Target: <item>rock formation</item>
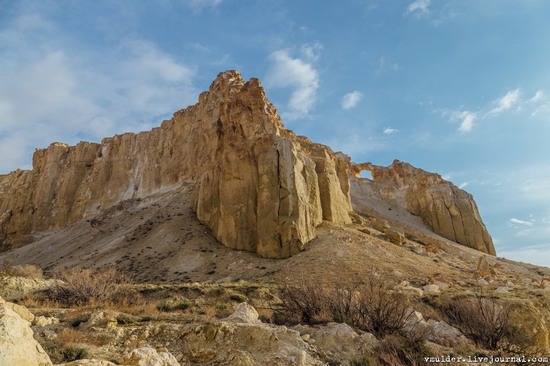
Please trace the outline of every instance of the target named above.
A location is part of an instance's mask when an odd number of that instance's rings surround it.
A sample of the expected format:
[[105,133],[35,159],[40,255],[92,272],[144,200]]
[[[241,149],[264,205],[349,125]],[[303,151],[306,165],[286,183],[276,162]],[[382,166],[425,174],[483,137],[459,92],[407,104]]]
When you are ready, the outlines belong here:
[[48,356],[42,347],[33,337],[33,332],[31,328],[29,317],[35,318],[26,308],[6,301],[0,297],[0,365],[39,366],[51,366],[52,364]]
[[416,168],[409,164],[395,160],[389,167],[378,166],[368,163],[352,165],[351,169],[352,173],[357,174],[364,170],[370,171],[372,175],[372,180],[371,184],[373,191],[386,200],[394,202],[408,210],[409,212],[422,218],[425,223],[432,228],[434,232],[448,239],[489,254],[496,255],[492,240],[479,214],[476,204],[471,195],[445,180],[439,175]]
[[285,258],[297,253],[315,234],[315,227],[325,220],[343,224],[351,221],[348,213],[351,209],[348,176],[349,165],[327,147],[312,142],[285,129],[274,107],[267,99],[259,81],[255,78],[245,83],[237,71],[228,71],[218,75],[208,91],[201,94],[197,104],[175,113],[172,119],[163,122],[161,126],[148,132],[123,134],[104,139],[100,144],[83,142],[73,146],[55,143],[34,153],[32,170],[0,175],[0,252],[33,241],[40,232],[60,229],[71,223],[89,217],[126,199],[143,197],[176,188],[184,183],[194,183],[194,208],[199,220],[210,228],[217,239],[227,247],[255,252],[264,257]]

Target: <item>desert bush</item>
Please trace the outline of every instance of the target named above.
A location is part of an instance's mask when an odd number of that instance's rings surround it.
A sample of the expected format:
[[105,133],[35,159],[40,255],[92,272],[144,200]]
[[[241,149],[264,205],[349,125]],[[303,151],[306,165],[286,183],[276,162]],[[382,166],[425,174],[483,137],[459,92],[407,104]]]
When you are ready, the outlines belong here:
[[295,285],[285,284],[280,287],[281,308],[275,309],[276,322],[292,322],[310,324],[323,321],[326,314],[330,307],[329,303],[330,301],[327,290],[317,285],[304,282]]
[[359,322],[359,308],[360,291],[363,284],[358,280],[347,283],[338,283],[334,289],[328,290],[324,297],[327,298],[328,309],[334,321],[347,324],[353,326]]
[[26,264],[25,265],[9,266],[5,266],[2,271],[2,273],[8,276],[15,277],[22,277],[34,279],[42,279],[44,278],[42,269],[38,265]]
[[113,303],[125,283],[127,283],[127,277],[120,273],[113,267],[105,269],[98,270],[75,268],[62,270],[55,273],[55,277],[63,281],[51,289],[51,297],[64,304],[69,305],[80,305],[94,303],[100,303],[104,304]]
[[191,304],[187,302],[183,301],[179,302],[169,301],[171,300],[166,300],[157,304],[157,308],[159,311],[166,312],[170,312],[180,310],[186,310],[190,308]]
[[396,333],[403,328],[408,314],[408,302],[406,297],[399,293],[394,292],[390,284],[386,282],[377,274],[371,272],[365,284],[360,287],[357,308],[357,320],[355,324],[358,328],[372,333],[381,338],[388,334]]
[[374,357],[370,355],[365,355],[357,358],[355,358],[349,361],[349,366],[378,366],[380,365],[377,359]]
[[87,358],[88,357],[88,353],[87,349],[79,347],[66,347],[68,348],[64,348],[61,352],[63,359],[64,362],[69,362]]
[[132,325],[136,323],[134,319],[131,317],[125,314],[119,314],[116,319],[118,325]]
[[389,366],[413,366],[426,364],[425,357],[431,356],[431,354],[424,344],[423,340],[416,338],[406,337],[398,335],[387,335],[375,348],[375,352],[381,364]]
[[484,298],[481,293],[474,298],[455,298],[442,305],[442,311],[452,325],[456,326],[465,335],[474,341],[478,345],[493,350],[498,349],[500,344],[507,335],[512,333],[513,330],[510,319],[510,315],[511,309],[509,305],[500,306],[494,298]]
[[353,279],[346,282],[337,283],[334,287],[323,287],[313,284],[303,282],[297,285],[283,285],[280,289],[281,309],[274,309],[276,313],[276,319],[279,323],[292,321],[310,324],[332,320],[339,322],[344,322],[359,329],[370,332],[379,337],[399,331],[404,325],[407,315],[408,302],[406,297],[393,291],[391,285],[373,272],[365,280],[359,279]]

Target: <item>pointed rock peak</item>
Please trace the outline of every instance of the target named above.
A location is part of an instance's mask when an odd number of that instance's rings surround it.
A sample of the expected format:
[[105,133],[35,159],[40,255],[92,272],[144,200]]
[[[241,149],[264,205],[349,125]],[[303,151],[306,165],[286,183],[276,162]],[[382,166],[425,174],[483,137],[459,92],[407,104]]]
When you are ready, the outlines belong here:
[[244,84],[244,80],[240,72],[236,70],[228,70],[218,74],[216,78],[212,83],[209,89],[211,92],[228,90],[235,89],[240,90]]

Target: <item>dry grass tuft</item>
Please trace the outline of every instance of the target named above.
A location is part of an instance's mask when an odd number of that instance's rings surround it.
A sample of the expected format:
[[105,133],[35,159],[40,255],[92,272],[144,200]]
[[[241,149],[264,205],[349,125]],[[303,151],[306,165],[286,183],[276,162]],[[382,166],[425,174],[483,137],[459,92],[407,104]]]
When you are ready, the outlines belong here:
[[7,276],[16,277],[21,277],[40,280],[44,278],[42,269],[38,266],[30,264],[23,265],[19,265],[15,266],[5,265],[1,272],[3,274]]

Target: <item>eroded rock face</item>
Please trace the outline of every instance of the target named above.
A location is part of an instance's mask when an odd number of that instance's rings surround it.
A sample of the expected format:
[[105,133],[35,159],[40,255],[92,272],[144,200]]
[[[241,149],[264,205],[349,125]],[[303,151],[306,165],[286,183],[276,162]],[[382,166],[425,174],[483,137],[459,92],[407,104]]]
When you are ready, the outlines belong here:
[[0,252],[33,241],[33,233],[62,228],[69,224],[93,215],[126,199],[137,198],[176,188],[184,182],[194,183],[194,208],[200,221],[209,226],[216,238],[228,247],[255,252],[264,257],[285,258],[297,253],[315,234],[315,228],[323,219],[338,223],[349,223],[351,207],[349,195],[348,166],[326,146],[315,144],[285,129],[274,107],[267,99],[260,83],[256,78],[245,83],[238,71],[228,71],[218,75],[208,91],[201,94],[197,104],[175,113],[172,119],[151,131],[136,134],[128,133],[104,139],[100,144],[83,142],[73,147],[58,142],[34,153],[32,171],[17,171],[0,177]]
[[368,163],[351,166],[354,174],[367,169],[372,175],[372,189],[384,199],[399,204],[413,214],[421,217],[426,224],[432,228],[434,232],[450,240],[492,255],[496,254],[492,240],[479,214],[476,203],[471,195],[445,180],[439,175],[416,168],[409,164],[395,160],[389,167],[378,166]]

